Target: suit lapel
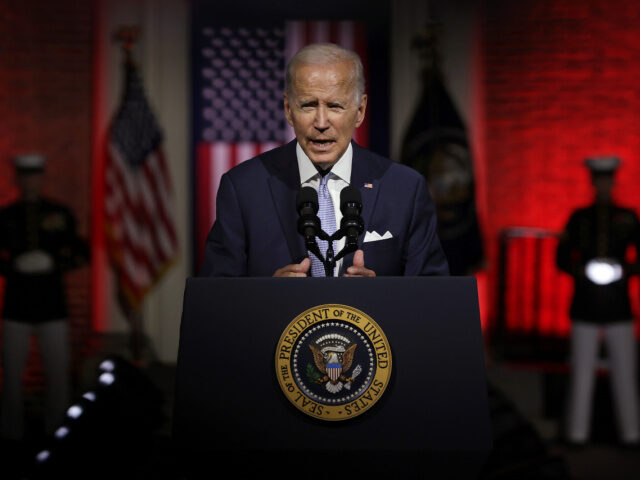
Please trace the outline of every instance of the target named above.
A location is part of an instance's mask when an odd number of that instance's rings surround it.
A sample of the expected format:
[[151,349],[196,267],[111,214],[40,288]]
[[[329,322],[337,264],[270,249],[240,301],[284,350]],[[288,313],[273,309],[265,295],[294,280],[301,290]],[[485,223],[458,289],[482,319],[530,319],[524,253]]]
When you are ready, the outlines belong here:
[[[375,160],[366,158],[366,151],[354,144],[354,148],[352,166],[351,185],[359,189],[362,195],[362,206],[363,204],[362,216],[365,226],[365,231],[369,228],[372,216],[381,186],[379,180],[379,173],[377,170]],[[364,233],[359,236],[360,246],[364,237]]]
[[[353,148],[352,171],[350,184],[360,190],[362,197],[362,206],[363,204],[362,217],[364,222],[365,230],[358,238],[358,244],[361,249],[366,231],[370,229],[370,224],[380,188],[379,175],[377,164],[374,159],[367,158],[367,152],[352,141]],[[353,252],[345,256],[341,273],[349,266],[353,264]]]
[[297,231],[297,225],[296,198],[300,185],[299,173],[295,151],[295,140],[284,147],[283,154],[278,156],[272,164],[275,172],[269,177],[268,181],[275,208],[278,214],[280,224],[289,248],[293,262],[300,262],[306,255],[306,251],[303,238]]
[[[273,158],[270,162],[269,169],[272,173],[268,180],[270,190],[281,228],[286,239],[293,262],[300,262],[307,254],[303,238],[297,231],[297,224],[298,216],[295,208],[296,196],[300,186],[300,180],[295,148],[296,144],[295,140],[284,146],[281,154]],[[362,215],[365,227],[365,232],[370,229],[370,224],[381,187],[380,178],[382,171],[377,160],[352,141],[353,152],[351,180],[350,184],[359,189],[362,195],[363,210]],[[343,267],[353,265],[353,252],[344,258]],[[357,240],[361,248],[365,233],[363,232]]]

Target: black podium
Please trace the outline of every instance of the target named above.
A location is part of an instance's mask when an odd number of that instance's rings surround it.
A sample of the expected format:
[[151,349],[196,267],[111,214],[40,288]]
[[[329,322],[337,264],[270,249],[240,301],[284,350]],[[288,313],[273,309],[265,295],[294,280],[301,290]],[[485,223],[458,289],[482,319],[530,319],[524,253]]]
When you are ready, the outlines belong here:
[[[243,472],[285,471],[302,468],[305,477],[332,478],[343,472],[439,478],[475,478],[489,452],[491,441],[483,351],[475,279],[468,277],[379,278],[281,279],[206,279],[194,278],[187,280],[181,329],[175,399],[174,436],[187,470],[218,469],[221,462],[234,464]],[[285,327],[303,311],[322,304],[344,304],[370,315],[385,332],[392,351],[393,363],[389,384],[381,398],[372,408],[356,418],[338,422],[321,421],[305,415],[286,398],[277,381],[274,363],[276,346]],[[303,474],[290,471],[286,476]]]

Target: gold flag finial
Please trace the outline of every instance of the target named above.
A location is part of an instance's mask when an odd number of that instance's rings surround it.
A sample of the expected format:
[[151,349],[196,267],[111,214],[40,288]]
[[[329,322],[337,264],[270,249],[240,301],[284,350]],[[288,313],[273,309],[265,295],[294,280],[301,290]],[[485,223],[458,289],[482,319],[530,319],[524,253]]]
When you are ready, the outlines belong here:
[[412,48],[416,50],[423,61],[426,69],[428,70],[437,68],[440,62],[440,58],[438,50],[438,39],[442,31],[443,26],[441,22],[429,19],[425,24],[418,34],[415,35],[412,42]]
[[130,57],[132,49],[135,44],[140,36],[141,30],[139,26],[135,25],[127,25],[125,26],[120,26],[114,33],[113,37],[115,41],[121,43],[122,48],[128,58]]

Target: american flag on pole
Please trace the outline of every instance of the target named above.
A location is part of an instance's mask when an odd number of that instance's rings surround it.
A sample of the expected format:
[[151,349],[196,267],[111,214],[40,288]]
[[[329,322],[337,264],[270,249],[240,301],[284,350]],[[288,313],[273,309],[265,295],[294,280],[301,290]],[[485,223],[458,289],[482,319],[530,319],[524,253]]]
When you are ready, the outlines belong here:
[[[194,142],[195,146],[194,183],[194,200],[195,220],[194,231],[196,271],[202,263],[205,239],[215,219],[217,189],[223,173],[242,162],[295,138],[286,120],[283,107],[284,73],[286,63],[300,48],[311,43],[332,42],[357,52],[361,57],[366,75],[367,69],[364,24],[350,21],[331,22],[327,21],[292,21],[276,25],[257,27],[199,26],[194,38]],[[358,144],[367,148],[369,127],[365,116],[365,122],[356,132],[354,138]]]
[[131,307],[138,311],[146,294],[177,256],[178,241],[174,219],[174,202],[171,183],[162,146],[163,135],[145,96],[141,79],[131,59],[127,58],[125,65],[125,89],[121,105],[111,124],[108,141],[108,153],[105,171],[105,211],[106,229],[110,256],[115,269],[121,293]]

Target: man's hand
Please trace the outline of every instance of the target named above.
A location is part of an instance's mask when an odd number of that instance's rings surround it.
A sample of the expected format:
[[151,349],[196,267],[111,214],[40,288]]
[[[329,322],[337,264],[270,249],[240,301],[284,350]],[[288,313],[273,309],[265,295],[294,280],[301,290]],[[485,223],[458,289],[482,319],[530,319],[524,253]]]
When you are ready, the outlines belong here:
[[274,273],[273,277],[306,277],[308,271],[310,267],[310,258],[305,258],[298,264],[291,264],[286,266],[279,269]]
[[372,270],[367,269],[364,264],[364,255],[363,250],[360,249],[355,252],[353,259],[353,265],[349,267],[344,275],[346,277],[375,277],[376,273]]

